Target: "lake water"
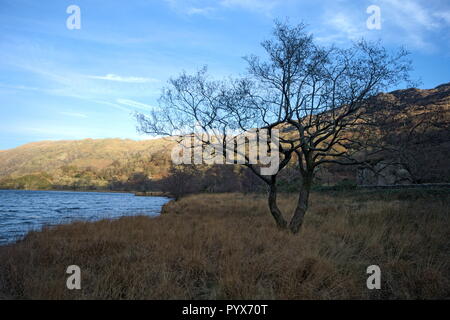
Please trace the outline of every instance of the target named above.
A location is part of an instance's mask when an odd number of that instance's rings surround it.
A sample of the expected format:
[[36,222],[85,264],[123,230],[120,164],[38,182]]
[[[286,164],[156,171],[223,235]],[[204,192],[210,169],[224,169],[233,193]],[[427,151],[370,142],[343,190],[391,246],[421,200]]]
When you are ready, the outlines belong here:
[[0,245],[15,241],[21,238],[30,230],[38,230],[45,225],[54,225],[66,223],[77,220],[92,221],[108,218],[116,218],[124,216],[143,215],[154,216],[160,214],[162,206],[170,199],[163,197],[138,197],[128,193],[69,192],[44,191],[0,190]]

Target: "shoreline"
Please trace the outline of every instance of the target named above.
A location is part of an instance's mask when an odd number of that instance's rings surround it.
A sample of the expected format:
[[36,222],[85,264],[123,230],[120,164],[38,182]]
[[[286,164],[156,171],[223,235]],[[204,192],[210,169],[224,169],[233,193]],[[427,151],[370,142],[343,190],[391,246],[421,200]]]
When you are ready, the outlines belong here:
[[165,197],[172,198],[172,196],[168,193],[167,193],[160,191],[144,191],[146,192],[138,191],[129,191],[107,190],[71,190],[51,189],[0,189],[0,191],[32,191],[55,192],[63,192],[86,193],[120,193],[133,194],[136,196],[159,197]]
[[[165,204],[171,202],[173,199],[162,194],[150,194],[146,195],[147,199],[138,199],[134,192],[106,192],[108,191],[98,192],[92,191],[86,192],[82,191],[38,190],[29,190],[3,189],[5,195],[7,199],[18,199],[29,196],[44,197],[51,200],[55,197],[63,197],[67,199],[77,199],[80,197],[87,199],[99,197],[109,199],[112,197],[119,199],[117,205],[110,205],[110,210],[99,210],[106,213],[106,215],[101,214],[95,214],[95,217],[91,216],[87,218],[82,214],[75,213],[75,217],[69,217],[73,214],[67,214],[70,220],[51,219],[43,223],[39,217],[33,217],[33,223],[29,222],[31,226],[26,228],[16,227],[17,235],[10,237],[8,235],[8,231],[0,236],[0,247],[17,243],[25,239],[30,233],[43,231],[47,227],[58,227],[66,225],[70,225],[77,222],[83,222],[85,223],[103,220],[111,221],[120,218],[139,216],[159,216],[163,213]],[[112,215],[108,212],[122,206],[130,209],[118,215]],[[45,204],[52,216],[58,216],[59,209],[52,208]],[[83,208],[73,208],[66,204],[67,209],[74,209],[89,210],[92,206],[89,205]],[[18,216],[27,211],[17,209],[11,212],[20,212],[16,215]],[[139,208],[134,208],[130,203],[138,203]],[[0,207],[0,213],[5,212],[9,212],[9,210],[4,211]],[[23,223],[17,223],[17,225],[23,225]],[[2,196],[1,191],[0,189],[0,196]]]

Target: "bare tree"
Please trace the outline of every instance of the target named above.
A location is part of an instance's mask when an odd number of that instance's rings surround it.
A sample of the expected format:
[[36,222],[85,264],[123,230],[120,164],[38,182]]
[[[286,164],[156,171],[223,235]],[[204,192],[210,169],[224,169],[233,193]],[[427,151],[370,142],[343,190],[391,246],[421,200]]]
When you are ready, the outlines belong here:
[[[369,43],[362,40],[347,49],[319,46],[305,30],[305,25],[291,26],[285,23],[276,22],[272,39],[261,43],[267,54],[266,61],[252,55],[245,58],[249,65],[247,76],[237,79],[215,80],[209,79],[205,68],[194,75],[183,74],[179,77],[170,81],[169,87],[165,89],[161,98],[161,109],[148,115],[138,114],[139,130],[148,134],[173,136],[177,129],[185,128],[184,134],[192,134],[195,125],[199,125],[202,129],[220,132],[218,138],[225,142],[229,137],[230,129],[245,132],[257,128],[267,130],[271,137],[275,129],[282,130],[277,147],[280,159],[277,173],[270,175],[261,174],[262,164],[245,163],[268,187],[268,203],[270,211],[278,226],[283,229],[289,228],[294,234],[300,230],[308,207],[309,197],[315,171],[319,166],[329,163],[336,163],[346,165],[360,163],[363,156],[372,150],[361,151],[363,143],[354,138],[356,133],[364,126],[368,99],[389,87],[408,79],[410,63],[404,50],[391,54],[377,43]],[[299,192],[297,205],[288,223],[277,204],[277,174],[294,161],[299,180]]]

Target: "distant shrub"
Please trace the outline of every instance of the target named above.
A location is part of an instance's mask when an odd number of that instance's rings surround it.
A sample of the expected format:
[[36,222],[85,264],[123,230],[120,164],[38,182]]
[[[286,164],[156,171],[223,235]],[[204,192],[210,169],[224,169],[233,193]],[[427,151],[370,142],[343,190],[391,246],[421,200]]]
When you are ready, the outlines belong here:
[[13,189],[36,190],[48,190],[52,188],[51,176],[47,174],[36,174],[32,175],[26,175],[21,177],[15,178],[6,178],[0,181],[0,188],[5,189]]
[[340,181],[335,185],[336,189],[341,190],[352,190],[356,189],[357,185],[355,181],[348,179],[344,179]]

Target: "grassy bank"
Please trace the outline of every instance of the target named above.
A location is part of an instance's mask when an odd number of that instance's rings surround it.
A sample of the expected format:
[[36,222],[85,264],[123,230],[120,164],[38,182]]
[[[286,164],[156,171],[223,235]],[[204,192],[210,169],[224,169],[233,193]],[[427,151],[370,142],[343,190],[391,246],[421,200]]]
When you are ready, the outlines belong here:
[[[194,195],[166,205],[162,216],[156,218],[142,217],[128,217],[113,221],[106,220],[92,223],[75,223],[30,233],[22,242],[0,248],[0,298],[88,299],[96,298],[105,299],[242,299],[385,299],[450,298],[450,214],[450,199],[447,193],[404,196],[409,193],[362,193],[313,193],[311,207],[301,234],[294,236],[276,229],[267,211],[265,199],[260,195],[224,194]],[[66,267],[73,264],[80,266],[82,271],[82,289],[74,292],[66,289]],[[375,264],[381,267],[382,290],[368,290],[366,286],[366,267]],[[287,195],[280,199],[280,208],[291,211],[296,197]]]

